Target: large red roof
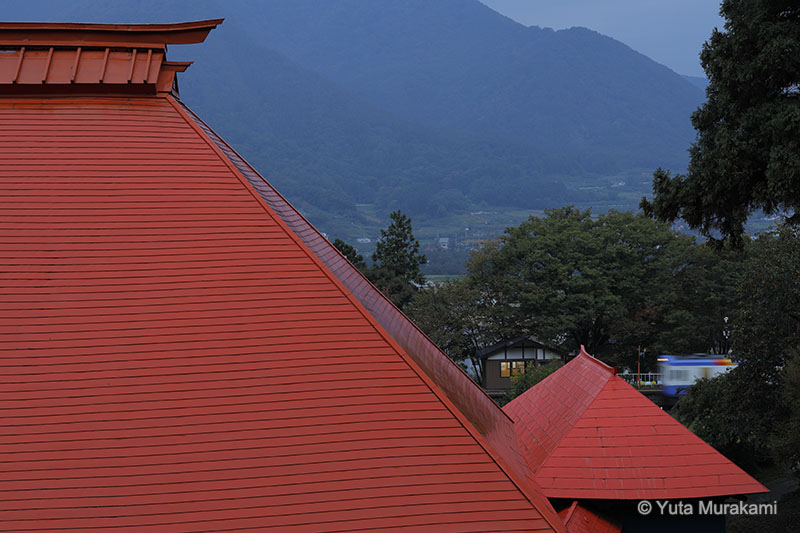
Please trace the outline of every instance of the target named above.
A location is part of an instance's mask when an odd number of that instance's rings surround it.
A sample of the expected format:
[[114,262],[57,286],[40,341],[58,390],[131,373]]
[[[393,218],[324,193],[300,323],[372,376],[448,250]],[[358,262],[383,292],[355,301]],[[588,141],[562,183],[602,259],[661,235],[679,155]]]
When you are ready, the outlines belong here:
[[664,499],[695,498],[765,492],[767,489],[695,435],[619,377],[614,370],[582,350],[579,356],[505,406],[504,410],[515,420],[515,428],[524,453],[535,473],[535,478],[548,497],[578,499]]
[[377,528],[434,528],[438,531],[561,530],[565,527],[536,485],[516,444],[511,421],[440,352],[350,266],[240,158],[168,92],[154,88],[151,94],[90,95],[65,84],[66,95],[28,96],[20,89],[0,99],[0,243],[0,363],[2,367],[0,449],[0,528],[43,531],[119,528],[183,531],[278,527],[282,530],[347,530]]
[[46,101],[0,100],[0,137],[5,163],[0,171],[5,202],[0,229],[2,242],[3,378],[2,486],[9,491],[0,520],[9,530],[44,518],[52,529],[134,525],[172,526],[190,520],[206,527],[237,524],[291,525],[340,521],[354,526],[492,522],[491,528],[548,526],[537,511],[435,386],[197,132],[167,99],[51,99]]

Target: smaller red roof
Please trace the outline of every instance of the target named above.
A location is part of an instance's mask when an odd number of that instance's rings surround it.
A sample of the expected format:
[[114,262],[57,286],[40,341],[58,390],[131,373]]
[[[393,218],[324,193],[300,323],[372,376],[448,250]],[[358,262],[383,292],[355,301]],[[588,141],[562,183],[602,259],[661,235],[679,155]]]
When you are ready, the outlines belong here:
[[621,525],[606,518],[585,507],[579,505],[577,501],[573,501],[572,505],[559,512],[559,515],[565,523],[568,533],[619,533],[621,530]]
[[697,498],[766,492],[767,489],[616,375],[614,370],[582,350],[578,357],[505,406],[504,410],[515,420],[515,429],[522,448],[539,484],[550,498],[589,499]]

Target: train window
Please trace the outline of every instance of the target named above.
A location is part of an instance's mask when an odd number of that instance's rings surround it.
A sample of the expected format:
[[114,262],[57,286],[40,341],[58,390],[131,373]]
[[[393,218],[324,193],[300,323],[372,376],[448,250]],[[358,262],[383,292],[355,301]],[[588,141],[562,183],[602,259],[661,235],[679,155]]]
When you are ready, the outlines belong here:
[[689,376],[687,370],[671,369],[669,373],[669,379],[672,381],[677,381],[682,382],[688,380]]

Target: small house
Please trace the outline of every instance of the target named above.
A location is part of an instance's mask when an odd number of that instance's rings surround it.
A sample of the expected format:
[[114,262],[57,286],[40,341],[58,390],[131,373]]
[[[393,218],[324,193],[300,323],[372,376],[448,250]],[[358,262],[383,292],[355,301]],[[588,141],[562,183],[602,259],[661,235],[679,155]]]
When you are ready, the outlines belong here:
[[544,345],[533,337],[520,336],[509,340],[502,341],[487,347],[479,352],[479,356],[484,362],[486,380],[485,387],[490,394],[495,393],[500,394],[510,389],[512,385],[511,380],[512,376],[524,373],[526,365],[535,365],[544,364],[553,360],[566,360],[567,352]]

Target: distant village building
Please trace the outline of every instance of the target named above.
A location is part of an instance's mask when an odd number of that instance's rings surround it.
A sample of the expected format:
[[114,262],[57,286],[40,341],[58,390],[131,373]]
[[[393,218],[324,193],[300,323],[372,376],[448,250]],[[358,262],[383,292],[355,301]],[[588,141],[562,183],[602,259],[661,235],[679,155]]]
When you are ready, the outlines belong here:
[[449,245],[450,239],[446,237],[441,237],[443,238],[439,238],[439,248],[445,250],[449,249]]
[[486,380],[485,387],[491,394],[503,394],[512,387],[512,376],[524,373],[526,365],[535,365],[544,364],[553,360],[566,360],[568,352],[547,346],[532,337],[521,336],[488,346],[479,352],[479,357],[484,360]]

